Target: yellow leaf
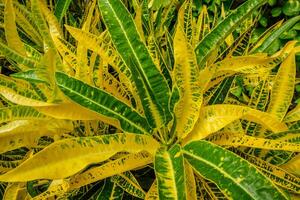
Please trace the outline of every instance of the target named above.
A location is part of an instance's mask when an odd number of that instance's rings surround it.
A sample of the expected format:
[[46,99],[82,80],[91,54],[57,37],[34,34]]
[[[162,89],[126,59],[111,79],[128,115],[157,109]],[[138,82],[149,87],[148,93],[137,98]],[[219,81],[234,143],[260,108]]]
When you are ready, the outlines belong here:
[[159,200],[158,194],[157,181],[156,179],[155,179],[146,195],[145,200]]
[[277,73],[271,92],[270,102],[267,111],[269,113],[275,117],[280,121],[282,121],[286,114],[291,103],[294,93],[294,88],[296,72],[296,68],[295,53],[291,52],[287,58],[283,61]]
[[23,43],[20,38],[18,34],[16,24],[15,22],[16,18],[12,0],[5,0],[4,20],[4,24],[5,34],[8,46],[12,49],[24,56],[26,53],[24,49]]
[[[183,26],[178,22],[174,39],[174,53],[175,63],[174,70],[175,82],[179,90],[180,96],[179,100],[175,106],[176,126],[175,131],[179,138],[184,138],[193,128],[198,118],[202,102],[202,96],[199,78],[199,71],[196,59],[196,56],[192,47],[188,42],[188,41],[183,30]],[[184,5],[179,12],[179,16],[184,14]]]
[[282,168],[293,174],[300,176],[300,155],[298,155],[296,156],[288,162],[287,163],[280,166]]
[[274,140],[255,137],[250,136],[242,134],[238,134],[230,132],[221,132],[210,136],[207,139],[212,142],[219,145],[238,147],[240,146],[264,149],[275,150],[282,150],[287,151],[300,152],[300,144],[281,141]]
[[[26,196],[26,191],[24,187],[24,184],[22,183],[12,183],[10,184],[6,187],[5,192],[3,196],[3,199],[6,200],[17,200],[24,199]],[[23,188],[22,186],[23,184]]]
[[64,133],[70,132],[73,130],[73,126],[71,122],[62,120],[17,120],[19,121],[14,121],[4,125],[4,126],[0,127],[0,153],[1,153],[22,147],[30,147],[38,144],[38,139],[42,136],[60,135]]
[[184,162],[185,171],[186,177],[186,194],[187,200],[197,200],[196,185],[193,169],[192,168],[188,162]]
[[245,106],[231,105],[212,105],[202,108],[199,118],[193,130],[185,140],[186,142],[190,140],[197,140],[202,139],[215,132],[218,131],[234,121],[242,118],[247,120],[252,121],[259,123],[263,125],[274,132],[278,132],[288,130],[285,124],[280,122],[267,113],[256,110]]
[[72,175],[83,169],[90,164],[94,163],[98,163],[106,160],[118,152],[125,151],[131,153],[136,153],[144,150],[148,152],[152,155],[156,152],[156,149],[160,146],[159,143],[150,136],[130,133],[120,133],[118,134],[113,134],[100,136],[82,137],[66,139],[60,140],[51,144],[44,149],[25,161],[16,168],[0,176],[0,181],[9,182],[23,182],[38,179],[61,179]]
[[288,43],[287,43],[283,50],[276,54],[271,57],[266,57],[263,55],[256,55],[242,56],[227,58],[215,64],[219,72],[220,71],[225,71],[243,73],[264,73],[268,71],[277,66],[280,62],[286,58],[293,49],[296,42],[292,41]]
[[69,180],[69,190],[82,187],[83,186],[114,175],[122,173],[126,171],[132,170],[139,167],[144,166],[153,162],[153,157],[148,153],[144,151],[139,153],[134,154],[130,154],[120,158],[112,161],[108,161],[108,162],[98,167],[95,167],[73,177]]
[[284,122],[288,123],[290,122],[294,122],[300,120],[300,104],[298,104],[295,108],[288,113],[284,119]]
[[87,109],[83,107],[78,104],[68,101],[53,106],[35,107],[35,109],[44,114],[52,117],[58,119],[80,120],[100,120],[104,122],[114,126],[120,129],[120,125],[118,121],[119,120],[114,119],[101,115],[100,114]]

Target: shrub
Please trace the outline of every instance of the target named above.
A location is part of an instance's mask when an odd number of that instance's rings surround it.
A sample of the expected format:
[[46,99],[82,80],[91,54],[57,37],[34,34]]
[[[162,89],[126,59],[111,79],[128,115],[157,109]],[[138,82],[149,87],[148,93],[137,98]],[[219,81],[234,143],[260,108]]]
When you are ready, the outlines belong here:
[[[300,50],[295,41],[287,42],[282,50],[270,55],[263,52],[276,35],[276,31],[263,35],[254,42],[250,42],[255,21],[251,14],[267,0],[248,0],[219,23],[210,22],[205,5],[198,15],[193,15],[193,3],[189,0],[182,3],[167,1],[135,1],[105,0],[82,2],[86,10],[83,18],[73,18],[66,11],[71,1],[58,1],[54,14],[42,0],[32,0],[27,5],[10,0],[5,0],[2,9],[3,25],[0,49],[6,71],[0,75],[0,91],[1,97],[0,122],[1,182],[8,182],[3,199],[24,199],[28,198],[43,199],[54,197],[60,199],[130,199],[134,197],[144,199],[288,199],[299,194],[299,134],[298,130],[299,108],[291,106],[296,80],[295,54]],[[62,29],[61,24],[71,21],[73,26],[65,25]],[[231,34],[238,27],[242,31],[238,34]],[[288,21],[281,26],[287,26]]]

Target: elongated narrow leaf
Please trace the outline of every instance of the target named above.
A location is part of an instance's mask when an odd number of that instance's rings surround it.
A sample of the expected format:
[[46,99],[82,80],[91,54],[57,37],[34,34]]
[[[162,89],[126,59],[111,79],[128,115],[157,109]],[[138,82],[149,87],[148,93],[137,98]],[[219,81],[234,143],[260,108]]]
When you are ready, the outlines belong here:
[[79,188],[83,186],[97,181],[117,174],[122,173],[126,171],[132,170],[136,168],[144,166],[152,162],[153,162],[153,157],[148,153],[146,151],[134,154],[130,154],[120,158],[113,161],[109,161],[106,163],[98,167],[95,167],[75,176],[70,179],[69,184],[69,189]]
[[259,56],[256,55],[242,56],[227,58],[215,64],[217,67],[219,71],[232,71],[238,73],[264,73],[268,71],[269,71],[275,67],[285,59],[286,59],[289,54],[293,49],[295,44],[295,42],[288,42],[280,54],[271,57]]
[[30,107],[24,106],[12,106],[10,107],[6,107],[0,108],[0,123],[7,122],[15,120],[28,120],[33,119],[31,120],[38,119],[36,120],[43,119],[47,119],[47,117],[34,109]]
[[111,176],[111,181],[115,183],[125,191],[131,195],[136,197],[139,198],[144,199],[145,197],[145,193],[134,176],[131,172],[124,172],[124,173],[116,175],[112,177]]
[[289,54],[289,55],[283,62],[280,67],[277,73],[271,92],[270,102],[268,108],[267,112],[274,116],[275,117],[280,121],[282,121],[286,114],[291,103],[294,93],[295,80],[296,72],[296,68],[295,53],[293,52]]
[[39,0],[32,0],[31,3],[31,12],[37,26],[39,32],[42,37],[43,40],[46,45],[46,47],[44,44],[44,49],[47,50],[47,48],[54,49],[55,49],[55,47],[49,31],[49,29],[45,20],[40,6],[43,2]]
[[13,1],[11,0],[5,0],[4,20],[4,24],[5,34],[8,46],[22,55],[25,55],[25,52],[23,44],[18,34],[17,29],[16,22],[16,18],[13,5]]
[[274,165],[270,164],[265,161],[261,159],[238,151],[237,154],[248,161],[256,166],[263,174],[271,179],[275,184],[299,194],[300,192],[300,178],[289,173],[281,168]]
[[188,200],[197,200],[197,196],[196,185],[194,173],[192,168],[189,163],[185,161],[184,164],[185,171],[186,183],[186,190],[187,194],[186,195]]
[[29,106],[47,106],[56,105],[47,101],[47,98],[43,92],[50,92],[48,87],[44,85],[40,85],[39,89],[43,91],[41,96],[37,91],[36,93],[36,87],[35,89],[34,85],[22,80],[9,77],[7,77],[1,74],[0,77],[0,94],[2,95],[8,100],[12,102],[20,105]]
[[166,150],[166,148],[162,147],[156,152],[154,166],[157,179],[158,183],[158,187],[159,199],[164,200],[162,199],[167,199],[182,200],[186,199],[186,187],[185,182],[184,163],[183,156],[181,152],[181,149],[179,145],[174,145],[170,150]]
[[233,12],[208,34],[205,37],[197,46],[195,50],[197,58],[197,61],[200,68],[203,68],[205,63],[214,50],[219,47],[219,46],[225,39],[235,28],[237,26],[258,7],[267,2],[266,0],[252,0],[246,2],[238,8]]
[[288,20],[280,27],[276,30],[271,33],[268,37],[264,39],[263,43],[257,48],[253,49],[255,50],[251,52],[253,53],[256,53],[263,52],[269,47],[272,45],[275,40],[279,38],[280,35],[286,31],[287,31],[295,24],[300,20],[300,16],[296,16]]
[[210,106],[207,106],[202,109],[200,116],[193,130],[185,140],[188,141],[194,139],[202,139],[214,132],[218,131],[234,121],[242,118],[247,120],[256,122],[261,124],[274,132],[278,132],[287,130],[287,126],[279,121],[271,115],[267,113],[256,110],[245,106],[231,105],[214,105]]
[[40,48],[43,45],[42,38],[39,33],[36,25],[30,11],[28,11],[26,7],[23,5],[15,1],[14,2],[14,9],[16,17],[16,21],[18,25],[22,28],[31,40],[37,44]]
[[258,170],[245,160],[231,152],[218,146],[206,141],[201,140],[199,141],[194,141],[184,146],[183,150],[184,156],[192,166],[195,171],[205,178],[210,180],[217,184],[220,189],[228,196],[234,199],[262,199],[266,200],[281,199],[288,199],[270,180],[262,175]]
[[40,64],[31,59],[20,54],[16,51],[10,48],[6,45],[1,42],[0,43],[0,50],[1,54],[7,57],[7,58],[12,60],[18,63],[20,66],[17,67],[21,68],[19,69],[26,70],[30,68],[35,68],[41,66]]
[[[56,134],[59,135],[73,131],[73,126],[71,122],[60,120],[61,121],[54,120],[50,120],[36,120],[18,121],[14,121],[5,125],[0,128],[0,153],[1,153],[22,147],[30,147],[38,144],[38,139],[43,136],[52,136]],[[18,127],[12,128],[17,125]]]
[[95,88],[84,83],[57,71],[56,76],[57,83],[60,88],[64,94],[77,103],[87,108],[107,117],[113,118],[119,120],[121,126],[124,131],[130,132],[145,133],[149,132],[149,127],[145,119],[136,112],[131,108],[114,97],[102,90]]
[[122,133],[118,134],[114,134],[100,136],[82,137],[66,139],[55,142],[33,156],[11,171],[0,176],[0,181],[19,182],[37,179],[55,179],[64,178],[74,174],[81,170],[90,164],[100,162],[105,160],[117,153],[121,151],[126,151],[132,153],[136,153],[143,150],[147,151],[153,155],[159,145],[153,138],[149,136],[126,133]]
[[58,0],[58,2],[57,2],[55,7],[55,11],[54,13],[57,18],[59,22],[61,22],[67,11],[69,7],[71,2],[73,1],[71,0]]
[[[182,24],[178,22],[177,26],[174,41],[174,53],[175,63],[174,70],[175,82],[179,90],[180,94],[180,98],[175,107],[175,114],[177,122],[176,128],[175,130],[177,135],[181,138],[186,136],[193,128],[199,116],[201,106],[202,102],[202,96],[200,84],[199,71],[196,59],[195,54],[185,35]],[[184,15],[184,5],[179,12],[179,16]]]
[[208,137],[207,140],[219,145],[230,146],[236,147],[241,146],[248,147],[265,149],[276,150],[282,150],[289,151],[300,152],[300,144],[298,144],[287,142],[268,139],[254,137],[241,134],[237,134],[228,132],[220,132]]
[[67,102],[64,102],[57,105],[51,106],[35,107],[36,110],[45,115],[50,116],[57,119],[79,120],[99,120],[114,126],[117,128],[121,129],[119,122],[115,119],[114,118],[110,118],[95,112],[85,108],[73,102]]
[[148,122],[153,127],[158,127],[169,121],[171,117],[168,105],[170,93],[167,82],[166,81],[156,67],[146,47],[142,41],[134,24],[134,22],[130,14],[120,0],[99,0],[98,4],[105,23],[112,38],[113,43],[124,61],[134,75],[131,76],[138,90]]

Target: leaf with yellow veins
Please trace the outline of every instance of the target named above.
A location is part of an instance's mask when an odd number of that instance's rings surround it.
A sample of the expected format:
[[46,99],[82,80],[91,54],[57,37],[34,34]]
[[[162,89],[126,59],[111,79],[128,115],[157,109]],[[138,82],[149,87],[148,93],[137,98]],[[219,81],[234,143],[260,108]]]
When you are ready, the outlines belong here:
[[295,53],[291,52],[287,58],[283,61],[277,73],[271,92],[270,102],[267,111],[269,113],[275,117],[279,120],[282,121],[286,114],[291,103],[294,93],[295,80],[296,72],[296,68]]
[[288,113],[286,116],[283,121],[287,123],[292,122],[294,122],[300,120],[300,104],[298,104],[294,109],[289,112]]
[[138,198],[143,199],[145,198],[145,191],[143,190],[138,182],[134,176],[130,171],[128,171],[111,177],[111,181],[115,183],[121,188],[129,194],[133,196]]
[[53,143],[24,162],[16,168],[0,176],[0,181],[9,182],[23,182],[38,179],[61,179],[72,175],[83,169],[90,164],[100,162],[106,160],[118,152],[125,151],[131,153],[135,153],[144,150],[153,155],[160,144],[150,136],[127,133],[118,133],[120,134],[115,134],[99,136],[83,137],[64,139]]
[[[175,114],[177,123],[175,130],[179,138],[184,138],[193,128],[198,118],[202,102],[202,95],[201,91],[199,75],[199,71],[196,58],[194,51],[192,47],[189,43],[187,39],[183,30],[183,26],[178,22],[174,39],[174,55],[175,61],[174,72],[175,82],[179,90],[180,97],[179,100],[175,106]],[[184,5],[179,12],[179,16],[184,15]]]
[[191,166],[188,162],[184,162],[185,173],[186,181],[186,190],[187,199],[190,200],[197,200],[196,184],[195,179],[194,172]]
[[214,143],[218,145],[228,146],[239,147],[239,146],[256,148],[274,150],[282,150],[287,151],[300,152],[300,144],[282,141],[280,141],[269,139],[259,138],[242,134],[238,134],[230,132],[221,132],[215,134],[208,137],[207,140]]
[[92,111],[80,105],[70,101],[66,101],[57,105],[52,106],[36,107],[35,109],[39,111],[39,112],[57,119],[79,120],[99,120],[114,126],[119,129],[121,128],[119,123],[118,120],[111,118],[105,116],[98,113]]
[[287,163],[280,166],[282,168],[293,174],[300,176],[300,155],[298,155],[296,156],[288,162]]
[[155,157],[154,166],[157,179],[158,187],[159,199],[186,200],[186,185],[184,169],[184,163],[183,156],[181,151],[181,147],[177,144],[168,150],[164,147],[159,148],[156,153]]
[[43,95],[42,96],[35,91],[38,89],[44,93],[51,93],[50,92],[49,87],[48,89],[46,85],[39,85],[39,88],[23,80],[18,79],[5,76],[0,74],[0,94],[10,101],[17,104],[27,106],[46,106],[55,105],[54,103],[46,102],[47,100],[43,93]]
[[266,176],[274,182],[275,184],[287,189],[295,193],[296,193],[300,194],[300,178],[288,172],[280,167],[271,164],[257,157],[249,155],[237,150],[234,150],[234,152],[254,165]]
[[157,181],[156,179],[155,179],[150,188],[145,197],[145,200],[159,200],[158,194]]
[[215,132],[218,131],[234,121],[242,118],[247,120],[256,122],[261,124],[267,128],[274,132],[278,132],[287,130],[287,126],[283,123],[280,122],[270,115],[270,114],[244,106],[232,105],[213,105],[207,106],[202,108],[199,118],[193,130],[185,140],[186,142],[190,140],[197,140],[202,139]]
[[276,54],[271,57],[267,57],[263,55],[253,55],[245,56],[233,57],[227,58],[221,61],[216,63],[215,66],[217,67],[218,71],[231,71],[239,73],[264,73],[272,69],[282,62],[282,60],[286,59],[289,54],[293,50],[295,43],[294,41],[287,43],[283,50]]
[[114,175],[125,172],[126,171],[132,170],[138,167],[144,166],[153,162],[153,158],[150,154],[145,151],[137,153],[127,155],[118,159],[111,161],[109,161],[101,166],[92,168],[80,174],[76,175],[70,179],[69,184],[70,190],[77,188],[79,188],[83,186]]
[[15,23],[16,19],[13,3],[13,1],[11,0],[5,0],[4,20],[4,24],[5,34],[8,46],[17,52],[24,56],[26,54],[23,43],[20,38],[17,31],[16,22]]
[[3,199],[8,200],[12,200],[25,199],[27,193],[25,189],[25,184],[23,183],[11,183],[6,187],[5,192],[3,196]]
[[38,139],[43,136],[47,136],[60,135],[64,133],[71,132],[73,129],[73,125],[70,121],[58,120],[50,120],[22,120],[14,121],[4,125],[4,126],[0,127],[0,153],[6,152],[15,149],[22,147],[30,147],[38,144]]

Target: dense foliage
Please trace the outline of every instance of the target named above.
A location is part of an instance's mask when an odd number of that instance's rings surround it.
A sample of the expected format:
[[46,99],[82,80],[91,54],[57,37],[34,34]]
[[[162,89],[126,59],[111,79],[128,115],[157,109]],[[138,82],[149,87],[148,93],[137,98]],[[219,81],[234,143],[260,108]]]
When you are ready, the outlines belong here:
[[[233,1],[200,1],[142,0],[98,0],[82,1],[60,0],[55,1],[33,0],[24,1],[0,0],[0,178],[3,199],[162,199],[187,200],[204,199],[297,199],[300,193],[300,131],[300,107],[295,104],[297,85],[299,81],[297,77],[296,56],[300,51],[300,47],[297,43],[300,16],[295,12],[291,15],[284,11],[289,17],[283,21],[279,20],[261,33],[254,31],[263,24],[262,18],[267,0],[248,0],[241,4]],[[295,37],[281,38],[289,30],[296,30]],[[282,45],[273,47],[279,39]]]

